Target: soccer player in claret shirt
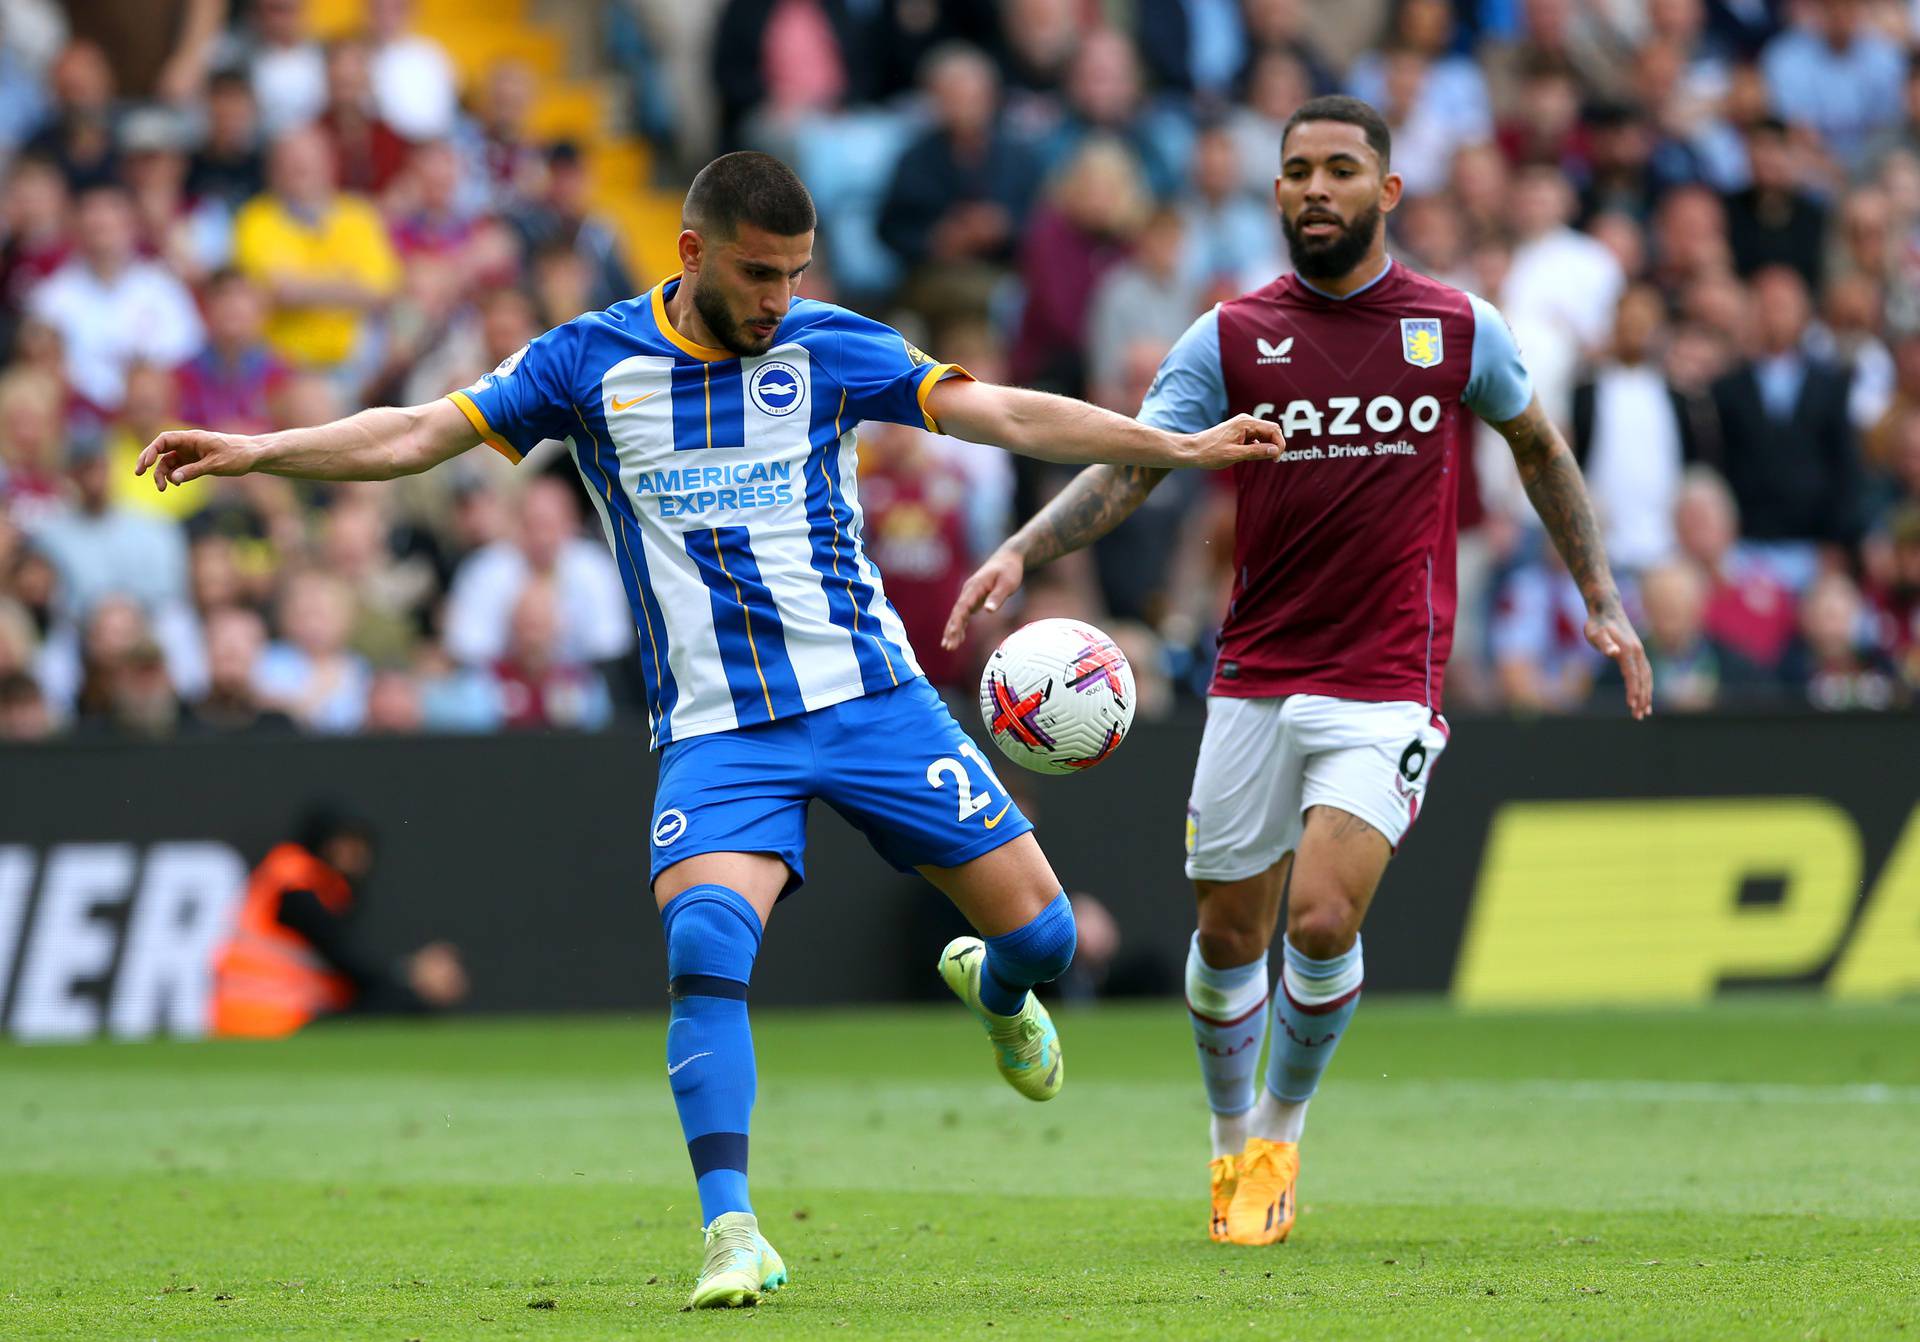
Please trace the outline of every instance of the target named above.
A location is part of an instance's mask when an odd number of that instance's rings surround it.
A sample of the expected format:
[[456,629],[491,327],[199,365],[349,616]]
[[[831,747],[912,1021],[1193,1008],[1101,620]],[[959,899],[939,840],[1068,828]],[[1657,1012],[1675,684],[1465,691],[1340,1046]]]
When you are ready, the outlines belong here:
[[[1306,1106],[1355,1010],[1363,979],[1360,925],[1389,858],[1416,816],[1449,729],[1439,710],[1455,610],[1456,472],[1469,469],[1470,413],[1490,422],[1510,444],[1531,501],[1586,599],[1586,638],[1621,667],[1633,716],[1651,710],[1649,663],[1622,609],[1583,482],[1569,448],[1543,412],[1504,320],[1484,300],[1417,274],[1385,254],[1383,221],[1401,197],[1385,121],[1362,101],[1332,96],[1305,103],[1285,126],[1276,196],[1296,271],[1204,314],[1162,363],[1138,418],[1169,430],[1212,422],[1236,410],[1278,423],[1287,439],[1279,461],[1237,466],[1236,579],[1224,625],[1187,817],[1187,872],[1198,893],[1198,928],[1187,959],[1186,993],[1211,1115],[1211,1237],[1256,1245],[1285,1240],[1292,1224]],[[974,609],[999,607],[1031,569],[1105,536],[1142,502],[1166,472],[1156,467],[1100,466],[1084,471],[968,580],[945,633],[954,642]],[[1284,897],[1287,915],[1279,989],[1270,996],[1267,955]],[[1267,1035],[1273,1040],[1258,1097],[1254,1072]]]
[[1001,1073],[1023,1096],[1042,1101],[1058,1093],[1064,1074],[1054,1026],[1029,988],[1065,971],[1076,939],[1069,903],[1020,810],[924,678],[862,542],[855,431],[868,418],[926,427],[1047,459],[1162,469],[1274,458],[1281,434],[1249,416],[1192,433],[1169,431],[1067,399],[977,382],[961,368],[929,359],[888,327],[796,292],[813,254],[815,207],[786,164],[743,152],[711,162],[689,188],[678,249],[683,271],[645,294],[549,330],[470,387],[428,406],[371,409],[333,424],[253,437],[187,430],[161,434],[139,459],[163,490],[202,476],[261,472],[316,479],[383,479],[418,472],[485,442],[516,462],[543,439],[564,440],[595,504],[632,605],[660,774],[651,827],[651,881],[665,929],[671,1002],[667,1066],[698,1187],[708,1247],[693,1306],[749,1304],[785,1280],[785,1268],[759,1232],[747,1193],[748,1129],[756,1078],[745,996],[770,910],[802,882],[805,810],[816,797],[843,813],[898,868],[920,871],[958,906],[982,936],[955,939],[939,957],[940,974],[986,1026]]

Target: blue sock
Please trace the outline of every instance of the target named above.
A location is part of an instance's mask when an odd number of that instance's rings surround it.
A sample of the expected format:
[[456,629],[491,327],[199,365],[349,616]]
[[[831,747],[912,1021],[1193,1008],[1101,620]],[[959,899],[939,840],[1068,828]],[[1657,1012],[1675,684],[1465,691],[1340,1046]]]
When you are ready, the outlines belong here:
[[981,1004],[994,1015],[1013,1016],[1021,1010],[1030,987],[1058,978],[1070,966],[1076,943],[1076,931],[1070,903],[1064,892],[1056,896],[1032,921],[1014,931],[985,938],[986,950],[980,987]]
[[1273,994],[1274,1026],[1266,1076],[1267,1089],[1281,1101],[1298,1104],[1311,1098],[1356,1008],[1365,974],[1359,938],[1347,952],[1324,961],[1304,956],[1289,940],[1285,942],[1280,992]]
[[699,1191],[703,1224],[726,1212],[752,1212],[747,1185],[749,1119],[756,1095],[755,1059],[746,1003],[747,986],[763,933],[759,916],[742,895],[719,885],[694,886],[673,898],[660,912],[666,936],[671,1004],[666,1046],[669,1076]]

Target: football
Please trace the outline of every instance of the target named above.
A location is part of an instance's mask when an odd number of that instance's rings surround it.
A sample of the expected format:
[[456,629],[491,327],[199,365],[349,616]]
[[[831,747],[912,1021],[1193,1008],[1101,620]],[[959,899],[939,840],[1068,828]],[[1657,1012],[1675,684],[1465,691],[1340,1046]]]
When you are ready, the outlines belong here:
[[1134,682],[1129,664],[1117,644],[1100,629],[1079,620],[1054,618],[1030,623],[1010,635],[989,658],[982,676],[980,699],[983,721],[999,749],[1017,764],[1039,773],[1066,774],[1089,768],[1110,756],[1128,732],[1134,714]]

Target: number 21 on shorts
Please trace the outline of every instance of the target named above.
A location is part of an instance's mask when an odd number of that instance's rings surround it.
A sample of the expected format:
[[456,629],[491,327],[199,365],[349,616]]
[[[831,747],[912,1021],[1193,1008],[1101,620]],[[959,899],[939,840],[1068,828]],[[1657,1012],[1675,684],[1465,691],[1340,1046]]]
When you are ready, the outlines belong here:
[[[949,756],[936,759],[926,769],[927,782],[937,790],[943,790],[950,778],[957,787],[958,822],[963,824],[993,805],[995,788],[1005,797],[1005,790],[990,764],[970,740],[960,745],[960,753],[978,766],[987,779],[987,788],[976,795],[972,778],[962,760]],[[1012,803],[1009,795],[994,816],[983,822],[986,828],[993,828]]]

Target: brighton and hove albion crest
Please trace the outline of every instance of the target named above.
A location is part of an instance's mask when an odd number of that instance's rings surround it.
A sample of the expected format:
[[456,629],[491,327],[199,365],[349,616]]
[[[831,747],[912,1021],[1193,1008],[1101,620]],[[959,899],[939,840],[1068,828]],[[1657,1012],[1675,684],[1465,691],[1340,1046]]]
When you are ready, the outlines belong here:
[[805,389],[798,369],[791,364],[775,360],[761,364],[752,375],[749,386],[750,396],[757,407],[769,416],[784,417],[797,409],[804,399]]
[[1403,318],[1400,322],[1402,336],[1403,358],[1410,364],[1423,368],[1432,367],[1442,362],[1443,352],[1441,321],[1436,318]]

